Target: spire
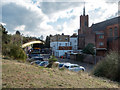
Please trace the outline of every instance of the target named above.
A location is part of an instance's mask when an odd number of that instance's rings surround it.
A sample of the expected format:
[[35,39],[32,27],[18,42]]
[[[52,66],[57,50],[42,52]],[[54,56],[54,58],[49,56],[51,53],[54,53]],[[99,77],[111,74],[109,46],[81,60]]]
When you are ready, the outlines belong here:
[[83,14],[84,17],[85,15],[85,1],[84,3]]

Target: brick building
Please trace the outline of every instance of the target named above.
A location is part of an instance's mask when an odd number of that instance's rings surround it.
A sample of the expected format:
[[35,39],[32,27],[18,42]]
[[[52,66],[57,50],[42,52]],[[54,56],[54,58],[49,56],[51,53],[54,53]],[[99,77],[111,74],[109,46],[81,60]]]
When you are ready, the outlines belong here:
[[87,15],[85,15],[85,6],[83,10],[83,15],[80,16],[80,29],[78,29],[78,49],[82,49],[89,43],[93,43],[95,46],[97,51],[97,55],[103,55],[101,56],[105,55],[106,50],[107,51],[114,50],[118,50],[120,49],[119,45],[120,46],[119,44],[120,34],[119,35],[120,31],[120,24],[119,26],[120,20],[120,16],[114,18],[98,23],[94,24],[90,27],[88,26],[89,24],[89,16]]
[[92,31],[91,27],[89,27],[89,16],[87,15],[85,15],[85,8],[84,6],[83,15],[80,16],[80,29],[78,29],[78,49],[84,49],[85,47],[88,43],[92,43],[95,44],[95,33],[93,32]]

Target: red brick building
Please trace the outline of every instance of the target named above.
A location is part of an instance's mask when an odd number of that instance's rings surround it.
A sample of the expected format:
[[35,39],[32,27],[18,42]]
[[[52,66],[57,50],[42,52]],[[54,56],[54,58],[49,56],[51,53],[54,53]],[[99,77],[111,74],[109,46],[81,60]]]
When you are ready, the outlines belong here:
[[119,46],[120,46],[119,42],[120,36],[120,24],[119,26],[120,20],[120,16],[114,18],[98,23],[94,24],[90,27],[88,26],[89,24],[89,16],[87,15],[85,15],[85,6],[84,8],[83,12],[84,11],[83,15],[80,16],[80,29],[78,31],[78,49],[82,49],[89,43],[93,43],[95,46],[97,51],[97,55],[103,56],[104,54],[105,56],[105,52],[108,51],[113,50],[117,50],[117,52],[120,48]]

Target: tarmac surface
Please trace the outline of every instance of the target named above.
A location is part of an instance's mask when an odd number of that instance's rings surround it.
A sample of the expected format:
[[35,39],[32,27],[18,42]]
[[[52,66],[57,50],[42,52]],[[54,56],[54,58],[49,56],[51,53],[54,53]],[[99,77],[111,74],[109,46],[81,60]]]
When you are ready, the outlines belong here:
[[90,73],[93,69],[95,65],[93,64],[84,63],[79,61],[68,59],[57,58],[59,63],[60,61],[61,63],[64,62],[62,63],[67,62],[74,64],[77,64],[84,67],[86,70],[85,71]]

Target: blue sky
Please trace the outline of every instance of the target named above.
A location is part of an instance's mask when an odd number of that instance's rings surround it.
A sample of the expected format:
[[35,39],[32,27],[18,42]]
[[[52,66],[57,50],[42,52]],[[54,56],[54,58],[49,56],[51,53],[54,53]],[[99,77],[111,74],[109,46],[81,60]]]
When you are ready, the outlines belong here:
[[[58,1],[54,0],[51,1],[49,0],[9,0],[2,0],[2,9],[2,19],[1,23],[6,27],[9,33],[13,34],[18,30],[25,35],[32,36],[40,37],[42,35],[44,36],[44,40],[46,36],[52,34],[52,35],[59,34],[63,33],[67,35],[71,35],[76,32],[79,28],[80,24],[80,15],[84,14],[83,13],[84,1],[82,0],[61,0]],[[90,0],[86,0],[85,3],[86,10],[86,14],[89,15],[89,26],[93,25],[92,24],[92,23],[96,23],[118,16],[118,0],[98,0],[95,2],[94,0],[94,2]]]

